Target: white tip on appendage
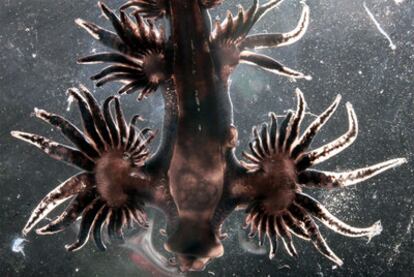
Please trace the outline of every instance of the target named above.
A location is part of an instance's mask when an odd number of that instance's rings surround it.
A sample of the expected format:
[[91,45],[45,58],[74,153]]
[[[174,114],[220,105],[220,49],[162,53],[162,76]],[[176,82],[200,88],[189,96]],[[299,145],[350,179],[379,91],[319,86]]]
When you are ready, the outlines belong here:
[[373,224],[371,228],[372,230],[368,236],[368,240],[367,243],[369,243],[373,237],[377,236],[377,235],[381,234],[382,230],[383,232],[383,228],[381,222],[382,221],[378,221]]
[[69,112],[71,108],[72,104],[73,103],[75,99],[73,95],[70,94],[67,99],[67,106],[66,111],[67,111]]
[[397,164],[400,165],[407,163],[408,163],[408,160],[405,158],[398,158],[397,160]]

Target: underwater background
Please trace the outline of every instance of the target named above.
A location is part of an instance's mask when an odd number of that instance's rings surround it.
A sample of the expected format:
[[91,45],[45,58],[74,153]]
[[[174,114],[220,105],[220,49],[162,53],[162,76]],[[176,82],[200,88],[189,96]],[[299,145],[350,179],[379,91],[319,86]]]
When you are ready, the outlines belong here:
[[[321,226],[321,231],[336,254],[344,260],[344,267],[338,268],[316,251],[311,244],[299,240],[295,241],[299,259],[290,258],[281,248],[275,260],[269,262],[266,252],[246,240],[246,234],[241,229],[243,212],[234,213],[225,223],[224,230],[230,236],[224,243],[226,254],[209,265],[204,272],[187,274],[191,276],[414,276],[414,164],[414,0],[367,0],[365,4],[395,45],[395,50],[391,49],[389,41],[379,30],[363,5],[363,1],[313,0],[307,2],[311,9],[311,20],[309,30],[299,42],[284,48],[263,51],[292,68],[312,76],[313,80],[292,82],[285,78],[240,64],[232,76],[231,95],[233,101],[236,126],[239,130],[238,153],[246,148],[251,127],[266,120],[269,110],[281,115],[296,107],[294,89],[298,87],[302,90],[308,103],[307,123],[326,108],[339,93],[343,96],[342,105],[317,138],[314,145],[320,145],[341,135],[347,128],[344,102],[349,101],[353,104],[359,120],[359,136],[352,146],[339,155],[317,167],[328,170],[343,170],[361,167],[391,158],[406,157],[409,163],[352,187],[329,191],[307,191],[318,199],[334,214],[351,225],[362,227],[381,219],[384,231],[369,243],[363,238],[351,239],[334,233]],[[62,181],[73,175],[77,170],[51,159],[36,149],[10,137],[10,130],[20,130],[42,134],[63,141],[56,131],[30,116],[34,107],[43,108],[63,115],[74,122],[80,123],[77,109],[68,107],[66,89],[81,83],[93,90],[93,84],[88,78],[100,67],[76,65],[76,58],[105,49],[73,23],[79,17],[108,27],[108,22],[101,17],[95,1],[0,0],[0,259],[0,276],[153,276],[147,271],[137,266],[131,259],[131,250],[125,246],[113,245],[105,252],[99,252],[91,242],[77,253],[66,253],[64,245],[75,240],[75,230],[69,230],[54,236],[38,236],[32,233],[22,245],[23,249],[18,248],[20,232],[33,208],[44,195]],[[286,32],[294,28],[301,13],[301,3],[296,0],[285,0],[278,8],[270,12],[254,28],[254,32]],[[120,98],[128,114],[141,113],[150,127],[161,128],[163,108],[161,94],[157,93],[138,103],[133,94]],[[220,7],[212,10],[212,18],[224,18],[227,8],[237,12],[237,3],[249,8],[252,2],[227,0]],[[157,232],[165,224],[162,215],[153,211],[155,220],[153,244],[164,255],[162,245],[164,238]],[[117,85],[109,85],[92,91],[100,101],[116,92]],[[114,9],[124,2],[107,0],[108,5]]]

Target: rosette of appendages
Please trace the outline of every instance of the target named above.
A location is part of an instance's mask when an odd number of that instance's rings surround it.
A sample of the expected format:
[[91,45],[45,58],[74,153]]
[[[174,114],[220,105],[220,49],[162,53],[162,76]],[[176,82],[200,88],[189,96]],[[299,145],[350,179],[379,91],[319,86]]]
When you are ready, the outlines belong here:
[[296,28],[289,32],[285,33],[268,33],[248,35],[253,27],[265,14],[279,5],[283,0],[274,0],[260,6],[257,0],[247,11],[242,7],[240,7],[237,15],[233,15],[231,11],[228,11],[226,18],[223,22],[215,21],[215,27],[211,35],[212,45],[220,59],[225,75],[230,73],[235,66],[240,63],[244,63],[256,66],[272,73],[295,79],[302,79],[300,78],[310,79],[311,77],[302,73],[289,68],[285,66],[281,63],[265,55],[256,53],[247,49],[275,48],[289,45],[296,42],[302,38],[306,32],[309,22],[309,7],[303,3],[303,9],[302,14]]
[[134,115],[129,123],[126,122],[118,98],[114,97],[107,98],[101,108],[91,93],[85,87],[68,89],[68,94],[77,100],[83,124],[83,131],[61,116],[39,109],[35,109],[34,113],[36,117],[57,128],[75,146],[68,146],[39,135],[14,130],[11,135],[35,146],[51,157],[82,169],[81,173],[71,177],[47,194],[33,211],[22,232],[25,236],[36,225],[56,208],[68,200],[72,200],[61,214],[44,227],[37,229],[37,233],[42,235],[58,233],[75,223],[77,219],[81,218],[80,228],[77,241],[67,246],[67,250],[74,251],[80,249],[92,234],[99,249],[106,250],[101,237],[102,230],[105,225],[110,239],[122,240],[124,227],[132,227],[135,222],[142,227],[147,227],[147,219],[144,207],[148,195],[151,188],[149,176],[145,172],[144,165],[150,154],[148,145],[156,134],[148,128],[140,130],[135,126],[140,117]]
[[263,244],[264,237],[267,236],[270,244],[270,258],[275,257],[278,239],[281,239],[288,253],[293,256],[297,256],[297,252],[293,244],[292,235],[311,241],[320,252],[339,266],[343,263],[330,248],[321,234],[314,219],[318,220],[335,232],[351,237],[366,237],[370,239],[381,232],[382,228],[379,221],[366,228],[359,228],[353,227],[340,220],[333,215],[317,200],[302,192],[302,188],[320,188],[324,189],[341,188],[361,182],[394,167],[406,163],[406,159],[400,158],[390,160],[370,166],[345,172],[331,172],[308,169],[335,156],[354,142],[357,136],[358,128],[357,119],[351,103],[346,103],[349,125],[348,130],[340,137],[329,143],[313,150],[309,150],[312,140],[329,119],[338,107],[341,97],[337,96],[334,102],[308,126],[301,136],[300,125],[305,115],[306,105],[302,92],[296,91],[298,101],[297,110],[288,112],[278,129],[277,117],[274,113],[270,113],[270,123],[265,123],[259,128],[253,128],[253,138],[249,145],[249,151],[242,153],[246,161],[242,163],[249,173],[249,190],[254,196],[246,210],[247,216],[245,222],[245,227],[250,226],[249,238],[258,234],[260,244]]
[[124,85],[118,91],[119,94],[139,92],[138,99],[142,99],[146,97],[151,93],[156,91],[160,85],[170,78],[170,62],[167,54],[165,45],[166,43],[164,30],[156,26],[153,20],[143,18],[138,11],[132,12],[133,20],[127,10],[120,10],[120,18],[103,3],[99,2],[99,5],[104,15],[111,23],[115,31],[113,32],[81,19],[77,19],[76,23],[83,28],[97,40],[105,46],[115,50],[115,52],[105,52],[99,53],[79,59],[79,63],[87,64],[104,63],[109,63],[110,65],[97,74],[90,78],[96,82],[98,87],[110,82],[119,82]]

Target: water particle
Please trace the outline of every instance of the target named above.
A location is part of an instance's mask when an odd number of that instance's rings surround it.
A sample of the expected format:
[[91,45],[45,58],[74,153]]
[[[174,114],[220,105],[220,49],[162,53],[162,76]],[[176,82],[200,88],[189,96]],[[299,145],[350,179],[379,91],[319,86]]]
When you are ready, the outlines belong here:
[[25,257],[24,249],[24,245],[27,240],[23,238],[19,237],[18,237],[13,240],[11,250],[15,253],[19,253],[23,255]]
[[402,3],[406,1],[404,0],[394,0],[394,2],[398,5],[402,4]]

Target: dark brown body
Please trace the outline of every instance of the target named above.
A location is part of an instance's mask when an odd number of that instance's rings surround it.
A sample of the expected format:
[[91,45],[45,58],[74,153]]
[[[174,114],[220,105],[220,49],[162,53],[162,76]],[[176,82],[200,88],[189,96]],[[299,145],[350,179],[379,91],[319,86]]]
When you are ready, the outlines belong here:
[[[203,12],[197,1],[183,0],[171,1],[173,57],[173,76],[178,102],[178,123],[177,138],[174,147],[168,174],[171,193],[178,210],[180,225],[170,241],[172,251],[190,255],[221,255],[222,249],[212,250],[207,239],[219,245],[217,237],[211,222],[217,206],[223,194],[223,189],[228,163],[226,155],[230,150],[232,138],[232,108],[227,89],[227,80],[221,80],[216,72],[216,64],[209,40],[210,30]],[[199,231],[185,228],[196,228],[200,227]],[[204,247],[195,247],[196,244]],[[184,246],[181,240],[185,240]],[[212,251],[217,253],[208,253]]]
[[[165,105],[162,138],[158,149],[153,155],[148,147],[156,133],[148,128],[138,129],[135,125],[140,117],[136,115],[127,123],[118,98],[109,96],[101,106],[86,87],[68,89],[68,93],[78,102],[84,128],[82,132],[63,117],[35,108],[35,116],[57,128],[74,144],[75,148],[66,146],[39,135],[13,130],[12,135],[37,147],[53,158],[74,165],[83,171],[64,182],[45,196],[32,213],[23,231],[24,236],[55,208],[68,199],[73,199],[66,209],[50,223],[35,231],[44,235],[60,232],[81,218],[77,241],[65,247],[70,251],[80,250],[92,236],[99,250],[106,250],[102,229],[106,228],[109,238],[116,241],[123,240],[123,230],[136,224],[144,229],[148,227],[145,204],[162,210],[167,220],[167,240],[164,248],[175,255],[177,265],[181,271],[203,270],[208,262],[224,253],[221,241],[226,236],[220,232],[224,219],[238,207],[246,209],[245,225],[250,227],[249,237],[257,236],[261,245],[266,235],[269,243],[269,259],[275,258],[278,240],[282,240],[288,255],[298,256],[291,235],[311,241],[318,251],[338,265],[343,264],[325,242],[313,218],[317,219],[336,232],[353,237],[373,237],[382,230],[379,222],[367,228],[355,228],[341,221],[327,211],[320,202],[301,192],[301,187],[331,188],[348,186],[365,180],[395,166],[405,163],[406,159],[394,159],[368,167],[342,173],[318,171],[309,168],[339,153],[354,142],[358,132],[357,119],[351,104],[347,103],[349,126],[347,132],[337,139],[321,147],[309,150],[312,140],[338,107],[340,96],[301,133],[300,126],[306,112],[306,103],[302,91],[296,90],[298,104],[295,112],[289,111],[280,126],[274,113],[269,113],[269,122],[253,129],[249,150],[242,153],[244,160],[238,160],[233,152],[237,142],[237,130],[233,125],[233,112],[228,90],[229,76],[239,63],[243,62],[283,76],[298,79],[310,77],[286,67],[274,59],[246,49],[281,47],[296,42],[305,34],[309,20],[309,8],[305,3],[298,26],[292,32],[249,35],[251,28],[264,15],[283,0],[270,0],[260,6],[256,0],[248,10],[240,9],[236,17],[229,12],[223,23],[217,23],[212,31],[208,9],[221,4],[222,0],[131,0],[121,7],[118,15],[103,3],[99,3],[102,12],[111,22],[116,33],[80,19],[75,21],[97,40],[115,52],[103,52],[79,59],[80,63],[112,63],[92,78],[98,87],[113,80],[124,84],[117,93],[123,94],[139,91],[138,99],[143,99],[161,87]],[[152,21],[165,16],[170,22],[170,31],[168,35]]]

